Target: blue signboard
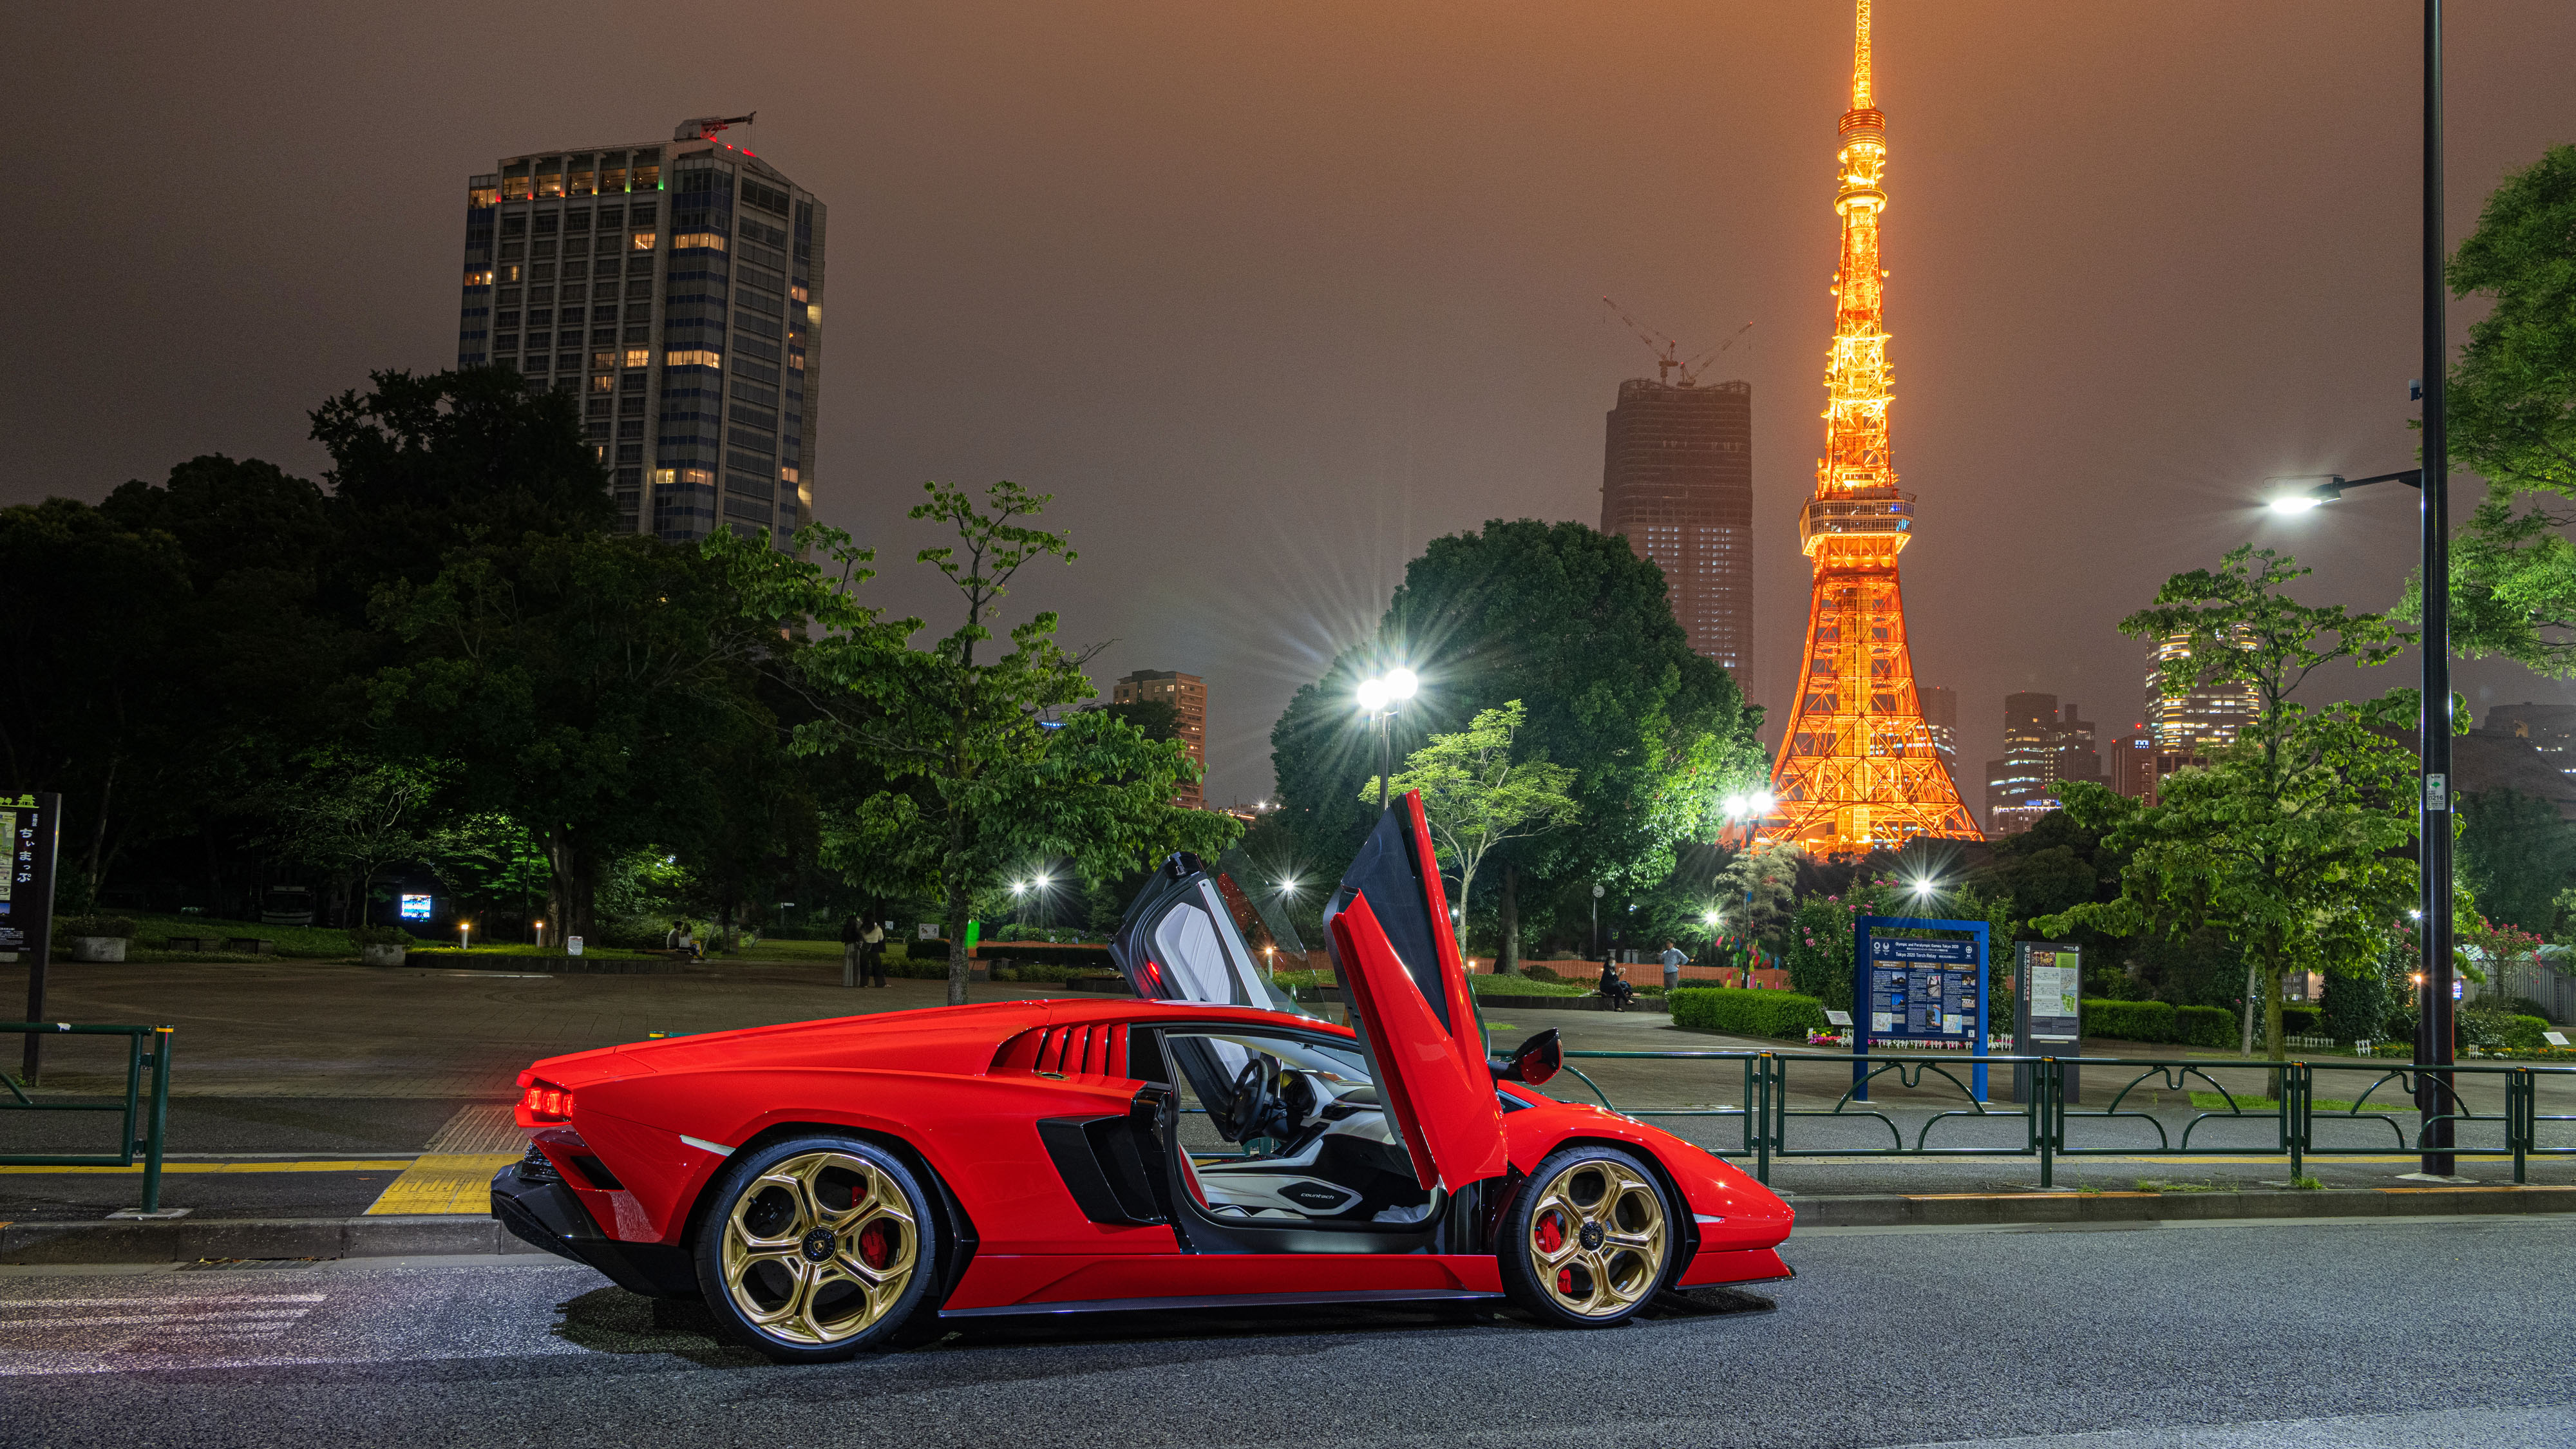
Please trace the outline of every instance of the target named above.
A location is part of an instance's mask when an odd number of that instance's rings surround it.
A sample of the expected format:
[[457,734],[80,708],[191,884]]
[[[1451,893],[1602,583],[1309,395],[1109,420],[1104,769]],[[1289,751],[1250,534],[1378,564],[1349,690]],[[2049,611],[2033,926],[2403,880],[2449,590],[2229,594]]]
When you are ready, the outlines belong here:
[[[1867,1100],[1867,1055],[1873,1044],[1896,1048],[1965,1050],[1981,1058],[1985,1053],[1988,1023],[1986,980],[1988,925],[1979,921],[1864,916],[1856,921],[1853,1022],[1854,1077],[1857,1099]],[[1930,939],[1882,934],[1897,929],[1966,933],[1971,939]],[[1981,1100],[1987,1096],[1987,1067],[1981,1063],[1973,1068],[1973,1093]]]
[[402,920],[408,922],[427,922],[432,916],[432,897],[427,894],[406,894],[399,896],[399,915]]

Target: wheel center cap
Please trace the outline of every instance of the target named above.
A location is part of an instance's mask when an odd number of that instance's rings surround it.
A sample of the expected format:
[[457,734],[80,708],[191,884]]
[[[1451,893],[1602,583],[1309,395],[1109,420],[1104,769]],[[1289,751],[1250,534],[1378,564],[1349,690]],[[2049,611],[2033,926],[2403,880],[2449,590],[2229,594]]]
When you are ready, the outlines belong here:
[[1587,1251],[1599,1249],[1606,1237],[1606,1232],[1603,1226],[1596,1222],[1587,1222],[1581,1229],[1578,1235],[1578,1239],[1582,1248]]
[[800,1250],[805,1257],[814,1262],[822,1262],[832,1255],[835,1244],[835,1235],[827,1229],[818,1227],[804,1235],[800,1242]]

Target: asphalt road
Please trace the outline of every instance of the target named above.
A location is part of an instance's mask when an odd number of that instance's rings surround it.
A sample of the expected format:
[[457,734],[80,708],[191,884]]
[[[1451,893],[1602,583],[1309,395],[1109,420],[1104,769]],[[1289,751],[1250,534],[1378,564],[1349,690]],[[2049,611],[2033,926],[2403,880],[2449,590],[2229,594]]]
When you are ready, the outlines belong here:
[[715,1344],[579,1267],[526,1258],[136,1272],[0,1269],[0,1446],[281,1445],[395,1441],[447,1445],[1118,1445],[1443,1445],[1901,1445],[1963,1442],[2096,1449],[2154,1446],[2560,1444],[2576,1441],[2576,1322],[2562,1311],[2564,1285],[2576,1281],[2576,1224],[2553,1218],[2067,1230],[1808,1232],[1791,1244],[1800,1277],[1750,1298],[1596,1334],[1543,1331],[1502,1313],[1408,1311],[1131,1315],[983,1325],[924,1349],[826,1368],[782,1369]]

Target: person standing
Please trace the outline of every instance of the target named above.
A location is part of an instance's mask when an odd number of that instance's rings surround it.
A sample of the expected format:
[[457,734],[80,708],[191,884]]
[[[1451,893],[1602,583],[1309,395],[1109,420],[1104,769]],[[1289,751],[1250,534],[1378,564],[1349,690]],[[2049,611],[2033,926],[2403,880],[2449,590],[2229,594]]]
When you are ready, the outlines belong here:
[[844,948],[843,988],[847,989],[860,987],[864,962],[859,922],[854,913],[845,916],[840,935]]
[[888,987],[885,951],[885,933],[880,923],[870,920],[861,936],[861,969],[863,974],[873,973],[873,986],[880,988]]
[[1673,941],[1667,939],[1659,959],[1663,967],[1664,989],[1668,995],[1678,987],[1681,967],[1688,959],[1685,953],[1681,952]]

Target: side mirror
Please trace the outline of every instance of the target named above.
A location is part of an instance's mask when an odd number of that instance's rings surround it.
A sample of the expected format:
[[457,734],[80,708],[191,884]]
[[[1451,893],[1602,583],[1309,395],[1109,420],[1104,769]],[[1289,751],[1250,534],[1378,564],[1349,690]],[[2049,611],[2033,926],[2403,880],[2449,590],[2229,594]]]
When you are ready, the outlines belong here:
[[1534,1086],[1541,1085],[1553,1078],[1563,1066],[1563,1051],[1559,1030],[1552,1028],[1532,1036],[1506,1057],[1489,1059],[1489,1067],[1496,1080],[1517,1082]]

